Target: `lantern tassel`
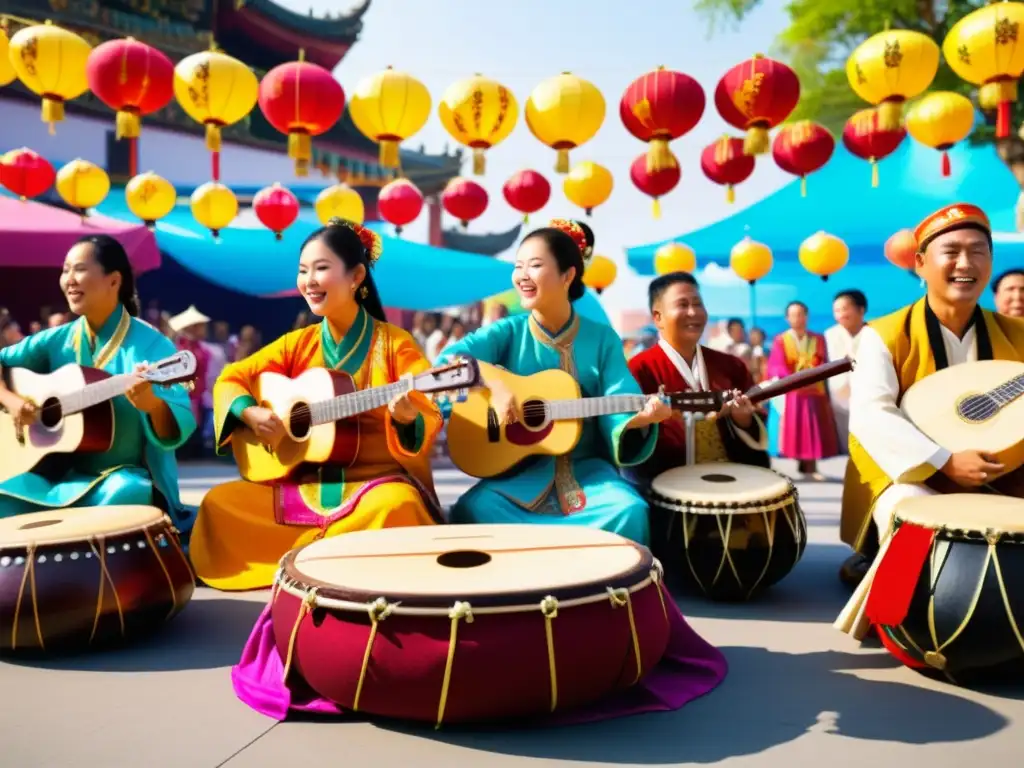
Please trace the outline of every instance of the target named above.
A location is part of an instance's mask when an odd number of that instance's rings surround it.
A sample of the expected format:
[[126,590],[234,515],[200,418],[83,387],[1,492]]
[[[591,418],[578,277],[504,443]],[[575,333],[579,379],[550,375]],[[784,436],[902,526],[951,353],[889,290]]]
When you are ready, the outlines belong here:
[[756,125],[748,128],[744,141],[744,154],[750,156],[762,155],[768,153],[770,146],[770,140],[768,128],[766,126]]
[[996,137],[1001,139],[1010,137],[1011,109],[1012,103],[1008,101],[1003,101],[998,104],[997,110],[996,131]]
[[523,217],[523,223],[525,224],[529,223],[529,214],[524,214]]
[[729,184],[726,191],[726,198],[727,202],[731,204],[735,203],[735,191],[733,185]]
[[219,152],[221,148],[221,131],[220,126],[215,123],[210,122],[206,124],[205,141],[207,149],[212,152]]
[[220,155],[219,151],[211,152],[211,175],[213,181],[220,181]]
[[380,141],[379,160],[380,165],[386,168],[395,168],[399,167],[399,146],[398,142],[390,139],[383,139]]
[[983,84],[979,90],[979,104],[983,110],[990,111],[996,109],[996,137],[1001,139],[1010,137],[1012,104],[1016,101],[1018,93],[1017,81],[1012,79],[994,81]]
[[556,157],[555,172],[561,174],[566,174],[570,171],[569,160],[569,149],[556,149]]
[[296,175],[300,177],[304,177],[308,175],[308,171],[312,155],[312,140],[310,134],[303,132],[290,132],[288,136],[288,156],[294,160],[295,170]]
[[802,175],[800,179],[800,187],[801,197],[806,199],[807,195],[807,180],[805,175]]
[[42,98],[41,115],[41,120],[48,124],[50,136],[55,134],[55,124],[64,120],[65,116],[64,101],[56,97],[45,96]]
[[473,171],[474,175],[485,175],[486,167],[486,158],[484,148],[473,148]]
[[902,100],[888,100],[880,103],[877,108],[878,124],[879,130],[888,132],[897,131],[901,128],[903,113],[903,104]]
[[873,188],[879,188],[880,178],[879,171],[877,162],[875,158],[871,158],[870,161],[872,172],[871,180],[871,184]]
[[949,177],[951,174],[951,163],[948,152],[944,150],[942,153],[941,164],[941,171],[943,177]]
[[649,175],[664,170],[678,167],[678,162],[669,147],[669,140],[666,138],[659,137],[651,139],[646,157],[646,169]]
[[659,198],[653,198],[652,207],[652,217],[657,220],[661,218],[661,209],[660,202]]
[[133,111],[126,109],[121,109],[116,114],[116,131],[115,135],[118,140],[123,138],[132,139],[139,137],[141,130],[141,120],[139,114]]

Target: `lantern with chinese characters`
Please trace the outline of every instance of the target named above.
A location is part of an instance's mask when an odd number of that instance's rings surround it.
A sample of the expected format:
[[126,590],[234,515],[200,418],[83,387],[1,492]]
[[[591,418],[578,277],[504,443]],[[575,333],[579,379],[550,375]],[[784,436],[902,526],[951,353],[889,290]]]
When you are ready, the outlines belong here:
[[377,207],[378,212],[383,220],[395,226],[395,233],[400,235],[403,228],[418,217],[422,209],[424,201],[422,193],[413,183],[405,179],[397,179],[382,187],[379,193]]
[[294,162],[296,176],[306,176],[312,155],[312,137],[323,134],[336,124],[344,111],[345,95],[342,87],[327,69],[304,60],[304,53],[300,51],[300,60],[279,65],[265,75],[259,85],[258,101],[261,112],[275,129],[288,136],[288,155]]
[[280,241],[282,237],[282,232],[294,223],[299,213],[299,202],[296,196],[290,190],[277,183],[262,189],[253,197],[252,204],[253,211],[260,222],[274,233],[276,240]]
[[768,246],[753,240],[748,236],[734,246],[730,254],[730,267],[737,276],[753,285],[769,274],[773,266],[773,255],[771,250]]
[[544,176],[534,170],[523,170],[514,174],[503,186],[503,195],[510,206],[522,214],[524,223],[529,222],[529,215],[540,210],[548,203],[551,193],[551,185]]
[[82,159],[75,159],[64,166],[56,173],[56,189],[61,198],[70,206],[79,210],[84,216],[87,209],[97,207],[109,194],[111,183],[107,172],[95,164]]
[[679,138],[692,130],[700,121],[706,106],[706,97],[703,89],[695,79],[683,73],[667,70],[663,66],[636,79],[626,90],[620,102],[620,117],[627,130],[638,139],[649,143],[649,149],[646,155],[647,171],[652,175],[659,171],[678,166],[678,161],[669,149],[669,142]]
[[859,45],[848,58],[846,66],[847,75],[851,88],[860,98],[877,107],[880,128],[885,131],[897,131],[902,123],[902,111],[904,102],[925,92],[935,77],[939,63],[939,47],[928,35],[913,31],[899,29],[885,31],[874,35]]
[[664,244],[657,249],[654,256],[654,270],[656,274],[661,275],[676,272],[695,273],[697,266],[696,253],[686,245],[676,242],[670,242]]
[[667,194],[677,186],[681,178],[681,171],[678,163],[663,166],[659,170],[649,171],[649,155],[645,153],[636,158],[630,167],[630,176],[633,183],[640,191],[653,199],[652,208],[652,214],[655,219],[660,218],[661,212],[659,198]]
[[901,125],[895,130],[883,130],[880,126],[880,115],[876,109],[865,109],[854,114],[846,123],[842,137],[843,144],[850,153],[869,162],[872,168],[871,187],[879,187],[879,173],[877,163],[894,152],[906,136],[906,129]]
[[787,65],[756,53],[751,59],[733,67],[720,79],[715,92],[715,104],[720,115],[725,122],[740,130],[747,131],[742,148],[746,155],[766,154],[770,150],[769,131],[786,120],[798,104],[800,96],[800,81],[795,72]]
[[219,238],[220,231],[228,226],[238,214],[239,206],[237,198],[229,188],[219,182],[214,181],[206,183],[195,189],[191,196],[191,210],[195,220],[211,231],[215,239]]
[[48,161],[30,149],[22,148],[7,152],[0,159],[0,184],[23,200],[44,194],[53,184],[55,179],[54,169]]
[[469,222],[479,218],[486,210],[489,200],[488,192],[479,184],[472,180],[460,177],[455,177],[448,182],[442,194],[441,202],[446,212],[450,215],[459,220],[463,228],[468,228]]
[[365,206],[362,198],[358,192],[345,184],[339,183],[321,191],[315,200],[314,207],[317,215],[321,223],[326,226],[332,218],[337,218],[357,224],[362,225],[365,217]]
[[212,175],[214,182],[220,179],[221,129],[243,120],[252,110],[258,99],[259,84],[255,74],[241,61],[218,51],[211,50],[193,54],[180,61],[175,68],[174,89],[175,96],[182,109],[194,120],[206,126],[206,147],[212,154]]
[[386,168],[397,168],[399,164],[399,144],[421,130],[428,120],[431,109],[431,95],[424,84],[407,73],[397,71],[389,66],[386,70],[366,78],[359,82],[351,96],[349,104],[349,114],[359,131],[372,140],[379,143],[379,163]]
[[585,285],[593,290],[599,295],[613,283],[617,275],[617,266],[610,258],[600,255],[594,255],[587,262],[582,280]]
[[17,79],[17,74],[12,65],[9,56],[9,40],[6,30],[0,25],[0,87],[5,86]]
[[83,38],[48,21],[45,25],[26,27],[16,32],[10,40],[8,53],[10,62],[22,83],[33,92],[42,97],[42,121],[49,124],[50,133],[55,133],[55,124],[64,120],[64,103],[85,93],[89,86],[86,75],[86,67],[91,48]]
[[819,231],[802,242],[798,251],[798,257],[801,265],[810,273],[821,277],[823,281],[827,281],[828,277],[836,273],[848,263],[849,257],[849,249],[844,241],[823,231]]
[[979,103],[983,110],[996,110],[996,138],[1010,137],[1012,104],[1017,100],[1019,79],[1024,69],[1024,41],[1021,28],[1024,24],[1024,4],[1017,2],[1000,2],[987,4],[959,20],[947,34],[942,47],[945,60],[953,71],[962,79],[979,87]]
[[510,135],[518,118],[518,104],[512,92],[503,85],[480,74],[453,84],[444,93],[439,104],[438,111],[442,125],[455,140],[473,150],[473,171],[477,176],[485,173],[485,151],[498,144]]
[[157,49],[131,38],[103,42],[89,53],[86,73],[90,90],[105,104],[116,112],[116,138],[137,139],[141,130],[141,117],[155,112],[167,106],[174,97],[174,66],[170,59]]
[[884,248],[884,253],[888,261],[895,266],[914,273],[916,265],[916,256],[918,249],[918,244],[912,229],[903,229],[892,235],[886,242]]
[[171,183],[162,177],[152,172],[146,172],[132,177],[125,188],[125,197],[129,210],[152,229],[157,221],[167,216],[174,208],[177,202],[177,192]]
[[585,161],[577,164],[565,178],[563,184],[563,190],[567,199],[584,210],[587,216],[592,215],[593,209],[607,201],[612,193],[613,185],[613,178],[611,172],[604,167],[591,161]]
[[603,123],[606,110],[605,100],[599,89],[591,83],[570,73],[566,72],[544,81],[534,88],[525,105],[525,116],[528,128],[537,139],[557,152],[555,171],[564,174],[569,172],[569,151],[581,146],[594,137]]
[[813,122],[805,120],[783,126],[777,134],[773,142],[772,152],[775,162],[783,171],[800,177],[802,198],[806,196],[807,190],[806,176],[818,170],[826,164],[834,152],[835,140],[831,133],[825,127]]
[[727,187],[727,201],[731,203],[735,202],[734,186],[743,182],[753,173],[755,166],[755,157],[744,152],[744,140],[727,136],[721,138],[703,149],[701,156],[701,167],[706,177],[715,183]]
[[933,92],[928,94],[914,104],[908,112],[905,123],[907,131],[914,140],[941,152],[941,171],[944,178],[951,175],[951,167],[948,151],[952,146],[966,138],[972,131],[975,119],[975,108],[968,98],[954,92]]

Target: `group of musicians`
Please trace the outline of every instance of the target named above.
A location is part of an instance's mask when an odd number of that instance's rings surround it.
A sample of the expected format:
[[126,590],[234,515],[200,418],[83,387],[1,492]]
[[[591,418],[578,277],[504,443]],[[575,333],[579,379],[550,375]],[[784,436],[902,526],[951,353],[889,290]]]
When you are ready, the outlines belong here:
[[[660,472],[687,463],[727,461],[768,467],[767,430],[759,409],[741,394],[754,384],[742,360],[700,345],[708,317],[696,280],[688,273],[665,274],[650,282],[649,302],[660,343],[627,361],[613,329],[582,317],[572,307],[584,292],[582,276],[594,243],[590,228],[569,220],[555,220],[522,240],[511,279],[526,313],[496,322],[451,344],[439,362],[467,356],[523,376],[557,368],[573,375],[585,395],[650,394],[645,406],[635,415],[605,415],[585,422],[579,442],[569,455],[531,459],[504,475],[478,482],[450,510],[450,523],[539,523],[596,526],[648,544],[648,515],[643,486]],[[433,400],[417,392],[398,395],[384,408],[358,415],[361,437],[355,462],[346,467],[310,466],[283,483],[260,484],[238,479],[210,490],[195,516],[180,503],[174,451],[197,427],[182,387],[156,388],[140,378],[115,404],[116,440],[107,453],[75,455],[0,484],[0,518],[55,507],[151,504],[165,508],[181,531],[191,531],[190,555],[200,580],[220,590],[245,590],[270,586],[282,554],[314,540],[358,530],[443,523],[433,485],[429,458],[444,417]],[[898,404],[907,387],[936,370],[975,359],[1024,359],[1024,320],[982,310],[977,303],[992,275],[992,232],[987,216],[978,207],[958,203],[937,211],[917,226],[917,271],[927,286],[926,297],[861,329],[850,401],[850,455],[843,497],[842,538],[856,550],[841,572],[852,583],[863,575],[900,499],[934,492],[927,480],[939,472],[961,486],[980,488],[1003,468],[977,450],[952,454],[934,444],[901,415]],[[287,434],[281,419],[258,402],[257,379],[265,371],[292,377],[321,366],[349,374],[360,390],[428,371],[431,366],[410,334],[387,322],[372,272],[382,250],[379,235],[339,219],[309,236],[298,255],[297,288],[321,323],[289,333],[251,356],[226,367],[213,389],[218,446],[225,447],[237,429],[249,429],[272,450]],[[122,246],[111,237],[86,237],[68,252],[60,285],[77,320],[0,349],[0,367],[47,373],[69,362],[124,374],[175,352],[172,343],[139,318],[131,266]],[[732,398],[714,419],[684,422],[657,395],[661,391],[728,391]],[[523,418],[521,405],[501,381],[485,381],[492,407],[504,425]],[[0,403],[22,427],[40,417],[39,407],[0,383]]]

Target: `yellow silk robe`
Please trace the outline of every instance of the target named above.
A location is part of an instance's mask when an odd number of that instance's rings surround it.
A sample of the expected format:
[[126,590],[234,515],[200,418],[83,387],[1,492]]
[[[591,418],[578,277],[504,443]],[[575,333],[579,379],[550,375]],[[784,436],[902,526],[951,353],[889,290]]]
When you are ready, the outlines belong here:
[[[303,468],[291,480],[264,485],[241,480],[214,487],[203,500],[191,539],[190,554],[198,577],[212,587],[224,590],[247,590],[270,586],[281,557],[290,550],[320,538],[359,530],[432,524],[441,521],[430,468],[431,449],[443,422],[439,411],[429,399],[415,391],[411,394],[422,411],[412,426],[394,423],[386,406],[359,416],[360,442],[355,462],[344,469],[325,465]],[[263,371],[295,377],[314,367],[328,367],[351,374],[358,390],[394,383],[404,375],[421,373],[430,367],[410,333],[360,312],[347,335],[335,343],[326,322],[289,333],[250,357],[226,367],[213,388],[214,414],[219,447],[227,445],[244,409],[257,404],[257,379]]]

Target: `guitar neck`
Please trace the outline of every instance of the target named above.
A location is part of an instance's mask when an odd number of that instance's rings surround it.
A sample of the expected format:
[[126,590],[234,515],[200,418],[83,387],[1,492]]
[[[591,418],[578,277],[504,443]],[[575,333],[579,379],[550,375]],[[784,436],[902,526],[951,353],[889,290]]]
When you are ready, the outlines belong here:
[[1006,382],[988,393],[996,402],[1001,407],[1008,405],[1020,397],[1024,396],[1024,374],[1021,374]]
[[643,395],[612,395],[604,396],[566,400],[546,401],[549,418],[556,421],[583,419],[608,415],[639,412],[644,407],[649,396]]
[[400,381],[394,383],[354,392],[311,404],[310,408],[312,422],[314,426],[340,421],[387,405],[395,396],[415,389],[411,382]]
[[77,391],[59,396],[62,413],[68,415],[75,414],[124,394],[128,390],[133,376],[125,374],[113,376],[87,385]]

